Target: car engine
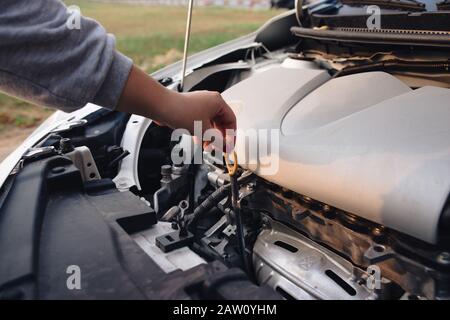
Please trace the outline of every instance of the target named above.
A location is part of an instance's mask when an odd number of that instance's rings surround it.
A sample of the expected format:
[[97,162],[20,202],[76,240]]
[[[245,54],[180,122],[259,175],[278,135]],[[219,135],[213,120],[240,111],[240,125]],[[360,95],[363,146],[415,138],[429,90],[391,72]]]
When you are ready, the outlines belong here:
[[[239,200],[244,226],[244,237],[247,259],[240,259],[236,221],[230,201],[228,178],[225,168],[205,163],[196,174],[196,184],[194,210],[186,214],[187,230],[192,238],[185,243],[175,236],[179,232],[167,228],[163,234],[152,238],[160,250],[180,250],[176,247],[189,245],[198,256],[186,257],[185,264],[190,260],[200,262],[199,256],[207,261],[218,259],[228,266],[242,268],[260,285],[268,285],[286,299],[399,299],[437,298],[436,293],[440,292],[442,299],[447,295],[447,271],[439,268],[446,265],[447,255],[430,245],[394,230],[287,189],[243,170],[239,179],[240,189]],[[164,184],[155,194],[155,201],[161,201],[166,190],[171,190],[171,197],[165,198],[157,206],[168,208],[160,213],[160,220],[179,231],[179,213],[190,206],[184,199],[177,203],[181,188],[189,188],[189,169],[185,169],[186,184],[178,184],[184,175],[178,176],[179,166],[162,166]],[[196,188],[203,185],[201,192]],[[247,261],[248,265],[243,265],[243,261]],[[164,176],[170,172],[170,177]],[[140,234],[136,239],[144,236]]]
[[[107,299],[118,285],[123,289],[123,297],[133,298],[143,291],[148,299],[330,299],[381,300],[450,299],[450,156],[448,51],[400,44],[358,46],[312,37],[298,23],[294,12],[287,12],[251,39],[194,66],[186,77],[184,90],[218,90],[236,113],[238,125],[236,149],[237,159],[236,184],[231,183],[224,156],[219,150],[204,150],[187,135],[173,135],[174,131],[143,117],[99,109],[56,128],[25,155],[1,191],[18,196],[0,196],[0,251],[6,252],[7,243],[23,244],[39,234],[42,238],[35,248],[42,256],[37,263],[26,245],[19,258],[14,251],[5,261],[11,261],[11,266],[0,265],[0,294],[16,297],[19,286],[25,293],[35,279],[42,298],[61,297],[50,293],[53,289],[64,295],[57,285],[66,274],[57,273],[65,266],[83,260],[95,284],[91,298],[101,291]],[[47,203],[22,208],[19,194],[33,190],[29,184],[39,178],[35,203]],[[33,223],[22,233],[7,227],[6,221],[25,229],[25,213],[34,211],[44,230],[34,231],[37,224]],[[162,85],[178,91],[179,76],[158,78]],[[311,30],[322,31],[318,22],[338,23],[331,17],[308,21]],[[249,134],[257,131],[254,153],[249,152]],[[282,39],[273,34],[288,34]],[[270,130],[277,134],[271,140]]]

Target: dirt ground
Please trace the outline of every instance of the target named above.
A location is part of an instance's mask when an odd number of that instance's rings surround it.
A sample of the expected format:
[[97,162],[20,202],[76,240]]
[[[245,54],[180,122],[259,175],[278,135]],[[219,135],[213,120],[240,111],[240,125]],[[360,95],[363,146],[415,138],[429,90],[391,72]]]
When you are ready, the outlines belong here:
[[30,128],[15,128],[11,128],[7,131],[3,132],[0,136],[0,162],[2,161],[13,151],[36,129],[34,127]]

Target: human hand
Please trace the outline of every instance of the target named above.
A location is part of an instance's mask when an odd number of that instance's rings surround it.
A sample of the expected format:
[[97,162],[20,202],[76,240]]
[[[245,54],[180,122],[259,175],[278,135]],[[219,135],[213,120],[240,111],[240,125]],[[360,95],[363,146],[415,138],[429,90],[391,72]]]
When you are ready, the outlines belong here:
[[[138,68],[134,66],[131,71],[125,87],[123,91],[117,107],[118,111],[126,112],[140,115],[151,119],[160,124],[166,125],[174,129],[186,129],[193,135],[194,133],[194,121],[201,121],[202,125],[202,135],[207,130],[213,128],[219,130],[225,142],[225,150],[229,152],[233,149],[235,140],[234,135],[227,135],[227,129],[236,130],[236,118],[232,110],[218,92],[204,91],[198,91],[186,93],[181,93],[167,89]],[[197,137],[198,141],[201,137]]]
[[[211,91],[193,91],[195,92],[183,93],[173,92],[170,98],[165,101],[166,106],[162,106],[162,112],[158,120],[161,123],[175,129],[180,128],[186,129],[193,135],[195,134],[194,129],[194,122],[199,120],[202,124],[202,134],[209,129],[217,129],[221,133],[225,143],[225,150],[231,151],[234,146],[235,139],[234,135],[227,135],[227,130],[233,130],[233,134],[236,129],[236,118],[234,113],[228,104],[223,99],[220,93]],[[210,143],[207,142],[203,144],[206,146]],[[197,140],[202,137],[195,137]]]

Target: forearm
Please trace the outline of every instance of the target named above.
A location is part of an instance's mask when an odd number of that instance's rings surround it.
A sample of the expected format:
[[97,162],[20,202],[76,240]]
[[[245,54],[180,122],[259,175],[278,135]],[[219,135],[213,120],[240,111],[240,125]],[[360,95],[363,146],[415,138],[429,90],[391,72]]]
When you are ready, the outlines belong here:
[[175,113],[180,101],[179,94],[166,88],[137,67],[133,66],[126,83],[118,104],[116,110],[129,113],[141,115],[159,122],[164,123],[171,114]]
[[[196,133],[194,129],[194,125],[195,121],[200,121],[202,125],[202,133],[206,130],[212,128],[218,129],[226,139],[226,129],[236,130],[236,118],[231,108],[227,105],[218,92],[203,91],[199,91],[187,93],[180,93],[167,89],[148,75],[134,66],[128,78],[117,107],[119,111],[141,115],[151,119],[175,129],[179,128],[186,129],[192,134]],[[227,144],[234,144],[234,138],[228,137]]]

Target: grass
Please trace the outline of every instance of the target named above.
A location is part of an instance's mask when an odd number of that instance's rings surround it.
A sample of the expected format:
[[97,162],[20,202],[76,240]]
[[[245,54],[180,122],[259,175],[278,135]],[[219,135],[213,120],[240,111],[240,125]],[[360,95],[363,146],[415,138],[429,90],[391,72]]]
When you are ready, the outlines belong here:
[[[81,9],[83,14],[100,21],[107,31],[115,34],[117,41],[117,47],[120,51],[129,56],[140,66],[148,72],[154,71],[169,63],[179,60],[183,49],[186,15],[186,8],[181,6],[149,6],[121,4],[91,3],[84,1],[73,1],[66,0],[67,4],[77,4]],[[255,30],[271,17],[279,13],[279,11],[269,10],[248,10],[217,7],[198,7],[193,10],[192,31],[190,42],[190,53],[197,52],[246,34]]]
[[[81,9],[83,15],[98,20],[108,32],[116,36],[118,50],[132,58],[137,65],[148,72],[154,71],[181,58],[183,49],[186,14],[186,8],[178,6],[161,6],[97,3],[84,0],[63,0],[68,5],[78,5]],[[250,10],[215,7],[194,7],[190,45],[190,53],[194,53],[230,40],[255,30],[271,17],[277,15],[281,11],[271,10]],[[0,94],[0,137],[8,128],[15,127],[26,128],[36,126],[52,113],[51,109],[36,107],[30,104],[5,95]]]

